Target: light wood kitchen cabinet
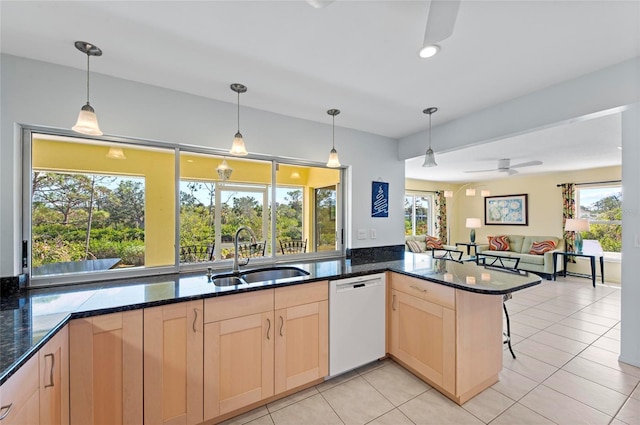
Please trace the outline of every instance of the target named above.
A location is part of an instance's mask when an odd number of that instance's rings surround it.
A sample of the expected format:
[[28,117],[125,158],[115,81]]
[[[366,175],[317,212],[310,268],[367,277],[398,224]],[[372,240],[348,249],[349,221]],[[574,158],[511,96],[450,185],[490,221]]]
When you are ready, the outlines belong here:
[[65,326],[52,337],[38,352],[39,360],[39,373],[40,425],[62,425],[69,424],[69,349],[68,326]]
[[69,325],[70,379],[70,421],[71,425],[106,424],[114,425],[123,424],[143,424],[143,310],[128,311],[72,320]]
[[228,296],[205,299],[204,336],[204,419],[208,420],[260,401],[272,396],[274,389],[274,353],[275,331],[273,312],[274,304],[274,290],[264,290]]
[[451,392],[455,392],[455,346],[454,342],[455,326],[455,314],[453,310],[409,294],[392,289],[392,304],[391,354],[431,382]]
[[275,341],[275,393],[278,394],[327,376],[328,372],[328,285],[326,281],[302,285],[297,285],[275,289],[275,322],[276,328]]
[[465,291],[396,273],[390,273],[391,297],[389,305],[391,322],[390,333],[391,340],[389,352],[393,357],[457,403],[462,404],[497,381],[502,365],[502,297]]
[[3,425],[36,425],[40,423],[39,415],[40,411],[39,406],[39,358],[37,354],[32,357],[11,376],[0,388],[0,423]]
[[172,304],[144,309],[144,424],[196,424],[203,421],[203,300]]

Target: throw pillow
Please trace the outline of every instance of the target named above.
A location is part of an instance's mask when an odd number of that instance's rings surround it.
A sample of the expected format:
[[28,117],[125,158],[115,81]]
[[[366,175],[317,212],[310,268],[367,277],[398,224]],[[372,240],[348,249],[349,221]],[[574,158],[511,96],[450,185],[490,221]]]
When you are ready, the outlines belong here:
[[426,248],[429,249],[443,249],[443,245],[441,240],[439,238],[427,235],[425,240],[426,242]]
[[417,241],[411,240],[407,240],[406,243],[407,246],[411,252],[416,253],[420,253],[424,252],[419,242]]
[[508,236],[504,235],[499,236],[488,236],[489,246],[490,250],[499,251],[509,251]]
[[546,240],[548,241],[534,242],[533,241],[532,246],[530,251],[529,254],[541,255],[545,253],[546,252],[553,250],[556,246],[555,242],[554,242],[550,240]]

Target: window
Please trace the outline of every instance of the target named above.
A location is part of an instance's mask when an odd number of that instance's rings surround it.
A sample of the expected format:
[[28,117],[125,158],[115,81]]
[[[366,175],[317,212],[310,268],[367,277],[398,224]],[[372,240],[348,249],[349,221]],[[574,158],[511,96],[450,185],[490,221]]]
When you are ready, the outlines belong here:
[[[287,255],[306,255],[310,257],[339,254],[343,246],[336,236],[341,224],[341,170],[309,165],[285,164],[272,160],[229,157],[192,151],[182,147],[169,147],[130,141],[114,142],[31,132],[25,128],[25,169],[29,180],[24,193],[25,211],[31,211],[25,219],[23,231],[29,254],[26,259],[33,285],[114,278],[114,273],[121,277],[203,268],[203,263],[229,267],[234,254],[234,238],[238,227],[245,226],[255,232],[256,242],[252,241],[248,232],[241,232],[238,239],[240,255],[253,257],[252,262],[269,261]],[[232,171],[230,176],[220,176],[216,169],[225,160]]]
[[433,207],[433,194],[413,194],[407,193],[405,196],[405,211],[404,215],[405,219],[405,235],[417,235],[434,234]]
[[585,218],[589,219],[590,225],[590,231],[582,233],[583,239],[589,239],[598,240],[604,251],[608,253],[617,253],[621,252],[622,244],[622,231],[621,227],[622,219],[622,192],[620,186],[605,186],[595,187],[581,187],[577,189],[577,194],[578,218]]

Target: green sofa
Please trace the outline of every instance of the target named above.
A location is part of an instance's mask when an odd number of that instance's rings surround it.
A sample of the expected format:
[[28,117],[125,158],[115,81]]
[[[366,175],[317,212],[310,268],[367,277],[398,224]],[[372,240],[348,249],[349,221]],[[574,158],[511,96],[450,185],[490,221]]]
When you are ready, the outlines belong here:
[[[520,258],[518,269],[525,270],[544,275],[549,279],[553,274],[553,252],[563,252],[565,249],[564,239],[553,236],[534,236],[512,235],[507,235],[509,243],[509,251],[495,251],[489,249],[489,244],[480,244],[476,247],[478,253],[484,253],[496,256],[515,258]],[[541,255],[528,253],[531,249],[533,242],[539,242],[551,240],[556,243],[556,248]],[[557,271],[563,271],[563,259],[560,255],[557,259]]]

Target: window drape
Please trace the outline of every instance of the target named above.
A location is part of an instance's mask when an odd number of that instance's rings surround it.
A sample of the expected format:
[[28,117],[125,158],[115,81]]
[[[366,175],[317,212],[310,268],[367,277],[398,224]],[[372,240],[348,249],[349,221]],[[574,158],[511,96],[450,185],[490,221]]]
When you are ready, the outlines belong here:
[[446,199],[443,191],[437,191],[435,194],[436,219],[435,224],[436,235],[444,244],[448,244],[447,235],[447,222]]
[[[563,230],[567,219],[574,218],[575,214],[575,183],[565,183],[560,185],[562,189],[563,209]],[[573,252],[574,248],[575,236],[574,232],[570,232],[564,231],[564,236],[566,251],[569,252]]]

